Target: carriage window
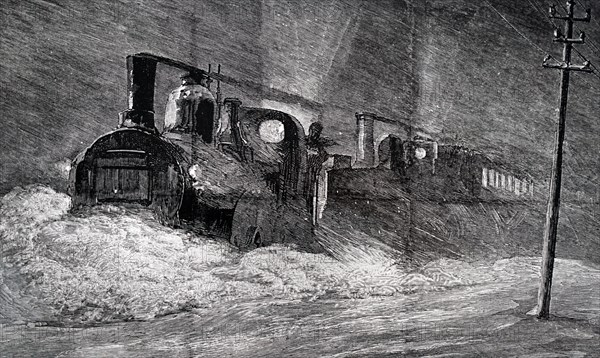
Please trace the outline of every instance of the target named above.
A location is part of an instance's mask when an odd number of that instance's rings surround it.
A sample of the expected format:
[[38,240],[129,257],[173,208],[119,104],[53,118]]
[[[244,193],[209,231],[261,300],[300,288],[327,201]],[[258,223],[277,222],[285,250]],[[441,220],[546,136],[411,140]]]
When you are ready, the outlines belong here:
[[279,143],[284,139],[285,135],[284,130],[284,126],[282,122],[277,120],[266,120],[260,124],[259,128],[259,132],[260,138],[264,141],[268,143]]

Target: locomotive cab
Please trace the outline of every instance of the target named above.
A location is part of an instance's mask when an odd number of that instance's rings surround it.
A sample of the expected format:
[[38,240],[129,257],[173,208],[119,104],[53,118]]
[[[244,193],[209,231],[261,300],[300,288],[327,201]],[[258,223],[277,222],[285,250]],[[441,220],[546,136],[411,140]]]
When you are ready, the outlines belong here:
[[208,76],[204,73],[197,75],[186,73],[181,77],[182,81],[181,86],[173,90],[169,96],[166,107],[163,126],[166,133],[192,133],[199,136],[205,142],[210,144],[213,140],[213,131],[215,115],[216,102],[214,97],[208,88]]

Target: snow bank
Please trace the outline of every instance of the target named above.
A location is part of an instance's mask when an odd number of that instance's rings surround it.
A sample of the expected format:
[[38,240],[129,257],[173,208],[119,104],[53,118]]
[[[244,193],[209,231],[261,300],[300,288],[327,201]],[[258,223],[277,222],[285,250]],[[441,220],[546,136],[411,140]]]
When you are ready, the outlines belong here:
[[17,187],[0,199],[0,232],[2,235],[3,250],[8,251],[16,248],[30,246],[40,224],[57,219],[66,214],[70,206],[70,199],[67,195],[61,194],[57,194],[54,190],[42,185],[33,185],[26,188]]
[[[502,260],[491,266],[477,266],[454,260],[445,259],[432,262],[415,271],[405,272],[397,266],[389,250],[379,247],[335,247],[336,259],[324,254],[304,253],[287,246],[278,245],[257,249],[244,254],[224,242],[216,241],[181,230],[175,230],[159,225],[147,210],[109,206],[96,207],[75,215],[68,213],[70,197],[43,186],[36,185],[23,188],[16,188],[0,200],[0,243],[2,250],[2,275],[6,282],[1,287],[5,296],[36,301],[31,307],[44,307],[45,320],[68,320],[86,323],[117,319],[146,318],[177,311],[212,307],[214,303],[264,297],[313,300],[326,297],[347,298],[364,298],[376,296],[387,296],[477,284],[520,277],[524,271],[535,278],[537,267],[532,260]],[[16,305],[15,301],[0,304],[0,323],[14,320],[14,314],[7,314]]]

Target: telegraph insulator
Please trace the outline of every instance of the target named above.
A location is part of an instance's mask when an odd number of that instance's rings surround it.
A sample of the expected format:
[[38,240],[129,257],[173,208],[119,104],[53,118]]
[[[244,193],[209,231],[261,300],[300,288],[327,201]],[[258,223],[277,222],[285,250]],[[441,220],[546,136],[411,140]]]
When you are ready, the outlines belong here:
[[549,55],[548,55],[544,58],[543,63],[547,63],[552,57]]
[[584,31],[580,31],[579,38],[582,42],[583,41],[585,40],[585,36],[586,36]]
[[589,62],[591,61],[588,60],[584,61],[583,66],[584,70],[585,69],[589,68],[591,63]]
[[562,37],[562,32],[560,28],[555,28],[554,33],[554,37],[557,39]]
[[555,16],[556,12],[556,8],[555,5],[551,5],[549,9],[549,12],[550,16]]

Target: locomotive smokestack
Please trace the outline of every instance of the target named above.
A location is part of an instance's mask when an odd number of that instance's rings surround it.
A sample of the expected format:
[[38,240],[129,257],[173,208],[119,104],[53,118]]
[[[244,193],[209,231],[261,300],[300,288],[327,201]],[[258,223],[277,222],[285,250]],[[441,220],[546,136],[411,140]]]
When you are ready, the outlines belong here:
[[127,57],[128,85],[128,110],[120,113],[119,123],[119,127],[134,127],[138,126],[153,130],[155,129],[154,120],[154,92],[156,69],[157,64],[156,59],[143,56],[132,55]]
[[356,166],[359,167],[370,167],[374,166],[375,153],[374,142],[374,119],[375,115],[371,113],[356,113],[357,125],[357,141]]

